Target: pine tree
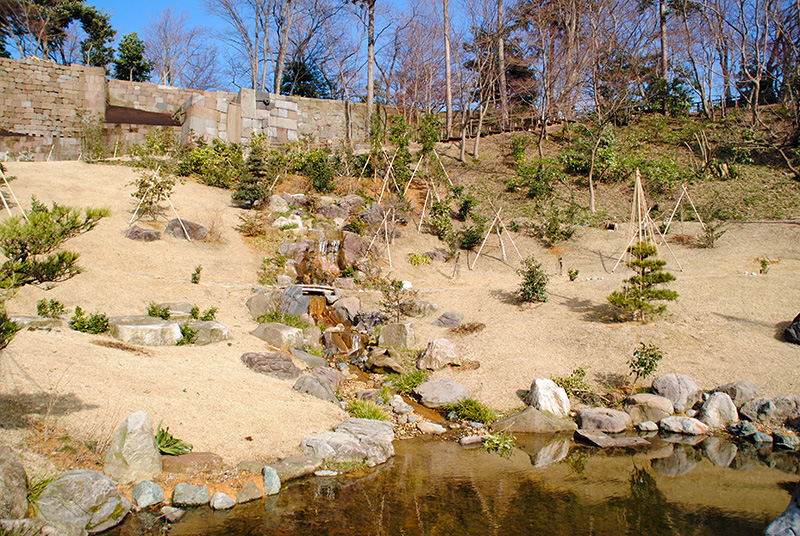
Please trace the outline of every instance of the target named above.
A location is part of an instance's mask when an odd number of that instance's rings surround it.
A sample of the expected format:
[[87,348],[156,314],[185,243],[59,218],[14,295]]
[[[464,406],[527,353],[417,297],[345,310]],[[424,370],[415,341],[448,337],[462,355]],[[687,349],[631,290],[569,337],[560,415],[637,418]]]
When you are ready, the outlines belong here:
[[266,156],[266,150],[261,144],[254,144],[246,161],[246,166],[247,170],[236,184],[235,190],[232,196],[232,200],[241,202],[251,208],[265,202],[271,194],[267,181],[271,179],[271,175]]
[[124,36],[121,41],[118,48],[118,58],[114,60],[114,78],[121,80],[126,80],[138,82],[143,82],[149,79],[152,68],[152,63],[145,59],[145,45],[135,31]]
[[675,301],[678,296],[677,292],[661,287],[676,279],[671,273],[663,271],[666,262],[655,258],[657,250],[648,240],[629,246],[628,251],[632,259],[626,263],[627,267],[637,273],[625,281],[622,291],[615,291],[607,298],[610,303],[630,313],[633,320],[647,321],[648,317],[661,314],[666,310],[666,304],[654,304],[653,301]]

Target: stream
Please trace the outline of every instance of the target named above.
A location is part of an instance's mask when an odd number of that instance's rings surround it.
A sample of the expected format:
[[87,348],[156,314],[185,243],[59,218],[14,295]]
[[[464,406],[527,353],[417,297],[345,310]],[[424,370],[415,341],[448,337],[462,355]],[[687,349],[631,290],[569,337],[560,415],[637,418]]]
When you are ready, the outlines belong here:
[[[331,477],[312,477],[288,483],[278,495],[218,512],[206,507],[189,510],[184,519],[169,528],[169,535],[294,535],[536,535],[727,535],[759,535],[788,505],[800,471],[800,457],[797,453],[756,449],[751,444],[735,443],[716,438],[652,437],[650,447],[636,451],[620,449],[602,450],[577,444],[567,436],[517,436],[517,447],[507,457],[447,441],[415,439],[395,442],[396,456],[381,466],[358,473]],[[161,522],[140,513],[109,533],[114,535],[161,534]]]

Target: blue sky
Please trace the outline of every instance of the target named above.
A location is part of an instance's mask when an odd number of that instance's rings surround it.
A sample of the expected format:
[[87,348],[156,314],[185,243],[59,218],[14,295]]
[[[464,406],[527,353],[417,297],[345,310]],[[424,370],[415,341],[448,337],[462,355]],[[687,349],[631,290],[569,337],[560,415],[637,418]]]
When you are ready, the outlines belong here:
[[87,3],[111,14],[112,27],[117,31],[117,41],[124,35],[135,31],[141,35],[151,18],[156,18],[166,7],[172,7],[180,11],[186,11],[189,15],[191,25],[196,26],[201,25],[214,28],[220,28],[222,23],[220,20],[207,14],[205,8],[200,1],[189,1],[165,3],[158,0],[139,0],[134,2],[119,0],[88,0]]

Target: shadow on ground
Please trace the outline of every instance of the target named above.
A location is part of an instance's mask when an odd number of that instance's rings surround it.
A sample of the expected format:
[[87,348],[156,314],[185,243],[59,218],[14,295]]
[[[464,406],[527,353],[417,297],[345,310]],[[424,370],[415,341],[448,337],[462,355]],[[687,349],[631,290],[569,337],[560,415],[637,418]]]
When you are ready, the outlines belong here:
[[97,408],[97,405],[87,405],[73,393],[57,395],[42,392],[34,394],[29,393],[17,394],[10,394],[6,393],[0,394],[0,428],[13,429],[28,428],[32,427],[32,417],[61,417],[79,411]]

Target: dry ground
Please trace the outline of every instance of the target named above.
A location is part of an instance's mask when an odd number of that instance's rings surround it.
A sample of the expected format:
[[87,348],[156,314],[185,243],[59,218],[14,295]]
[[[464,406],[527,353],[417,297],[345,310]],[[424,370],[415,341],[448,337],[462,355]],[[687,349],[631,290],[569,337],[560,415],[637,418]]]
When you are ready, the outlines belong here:
[[[268,459],[295,453],[303,437],[330,427],[346,416],[340,409],[291,390],[292,383],[251,373],[238,359],[244,352],[266,350],[266,344],[248,334],[256,325],[243,304],[253,291],[261,254],[249,247],[235,230],[240,210],[230,206],[230,193],[189,182],[176,186],[172,200],[182,217],[216,227],[221,239],[214,243],[190,243],[169,237],[154,243],[137,243],[122,237],[134,208],[130,184],[136,173],[129,167],[64,163],[7,163],[14,191],[27,208],[31,196],[77,206],[108,205],[113,213],[92,231],[68,242],[67,248],[81,252],[82,274],[47,291],[34,287],[23,288],[8,305],[11,314],[35,314],[37,300],[55,298],[68,306],[115,315],[144,313],[150,301],[190,301],[202,309],[218,306],[218,319],[231,330],[231,342],[202,347],[149,348],[140,353],[95,345],[106,338],[68,330],[20,332],[0,357],[0,402],[5,430],[0,441],[21,441],[31,417],[46,417],[77,436],[105,439],[124,416],[138,409],[148,409],[156,423],[162,419],[177,436],[194,444],[196,449],[216,451],[230,464],[247,459]],[[498,410],[510,410],[522,403],[516,392],[527,389],[534,378],[568,374],[577,365],[587,366],[591,382],[612,381],[627,374],[627,361],[640,341],[658,345],[667,354],[658,371],[690,374],[706,389],[741,378],[756,382],[766,396],[798,394],[800,347],[784,342],[779,333],[800,310],[800,225],[788,223],[733,223],[714,250],[671,244],[683,272],[663,247],[660,253],[678,279],[671,286],[681,295],[664,318],[646,325],[609,322],[605,297],[627,277],[625,267],[609,272],[630,238],[624,227],[616,232],[580,227],[575,239],[563,245],[564,275],[558,276],[556,258],[531,237],[513,236],[523,256],[535,255],[551,275],[548,303],[522,307],[512,297],[519,283],[517,254],[507,241],[508,262],[502,261],[497,238],[492,237],[473,271],[469,269],[475,254],[462,255],[459,262],[412,267],[407,255],[440,247],[439,241],[408,226],[391,252],[392,266],[385,262],[384,272],[413,282],[422,299],[438,304],[440,312],[457,310],[467,321],[487,324],[480,333],[456,336],[431,325],[436,316],[415,320],[418,348],[435,337],[450,336],[463,357],[481,363],[478,369],[437,371],[435,377],[453,377],[479,399]],[[366,308],[376,308],[379,296],[372,292],[359,292]],[[744,275],[757,271],[762,256],[773,261],[767,275]],[[188,278],[196,265],[203,265],[201,284],[193,286]],[[568,268],[580,269],[579,279],[571,283],[565,273]]]

